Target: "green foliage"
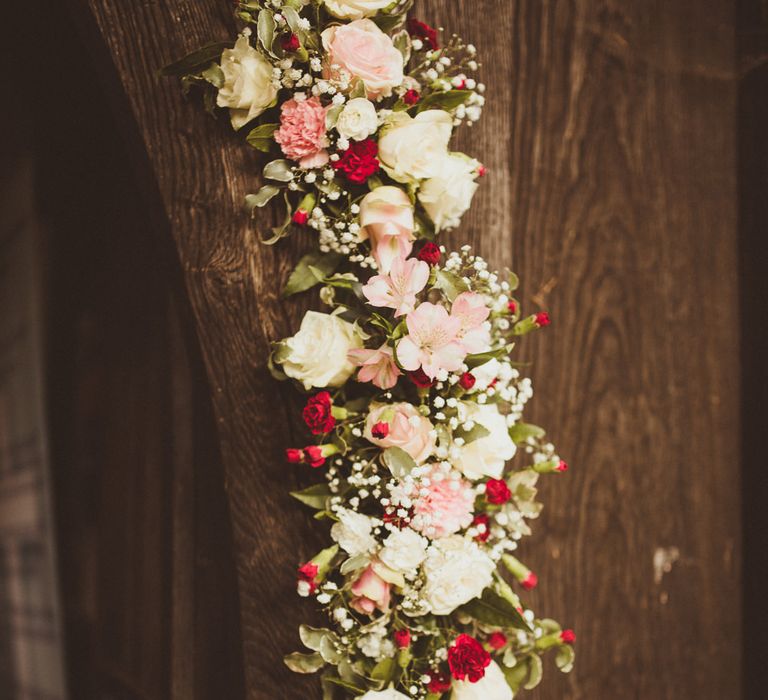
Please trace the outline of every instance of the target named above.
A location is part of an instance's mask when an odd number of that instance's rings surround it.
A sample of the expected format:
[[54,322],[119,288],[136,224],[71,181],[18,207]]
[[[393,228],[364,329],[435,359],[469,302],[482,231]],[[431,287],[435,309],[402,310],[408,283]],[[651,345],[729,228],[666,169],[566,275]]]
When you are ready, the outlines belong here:
[[431,109],[441,109],[449,112],[454,110],[460,105],[465,103],[469,98],[472,92],[468,90],[449,90],[444,92],[435,92],[429,95],[417,104],[415,108],[417,113]]
[[287,667],[296,673],[309,674],[316,672],[326,664],[319,653],[305,654],[298,652],[294,652],[284,657],[284,662]]
[[343,256],[337,253],[323,253],[319,251],[314,251],[303,256],[290,276],[283,291],[283,296],[289,296],[310,289],[325,278],[333,274],[337,266],[341,263]]
[[320,510],[325,508],[327,501],[332,495],[328,486],[326,483],[322,483],[313,485],[300,491],[291,491],[290,495],[305,504],[313,508]]
[[546,435],[545,430],[536,425],[519,422],[509,428],[509,434],[511,439],[518,445],[522,445],[526,443],[529,438],[540,439]]
[[189,75],[197,74],[207,68],[211,63],[220,59],[222,52],[226,49],[231,48],[232,44],[223,42],[214,42],[205,45],[199,49],[172,63],[162,68],[160,72],[165,76],[174,76],[178,77]]
[[473,600],[461,607],[460,611],[472,617],[483,624],[506,628],[510,627],[521,629],[530,630],[528,623],[510,602],[490,589],[486,589],[480,597]]
[[268,184],[261,187],[257,193],[246,195],[245,200],[246,207],[252,212],[255,208],[262,208],[275,196],[280,192],[280,188],[274,185]]
[[438,289],[444,293],[447,299],[451,302],[461,293],[469,291],[468,285],[462,278],[455,274],[444,270],[437,270],[434,287]]
[[247,143],[254,148],[263,152],[269,152],[273,143],[273,133],[279,128],[279,124],[275,123],[268,123],[259,125],[252,129],[246,137]]
[[382,460],[395,478],[403,478],[410,473],[412,469],[416,467],[416,463],[410,455],[402,449],[398,447],[392,447],[385,449],[382,453]]

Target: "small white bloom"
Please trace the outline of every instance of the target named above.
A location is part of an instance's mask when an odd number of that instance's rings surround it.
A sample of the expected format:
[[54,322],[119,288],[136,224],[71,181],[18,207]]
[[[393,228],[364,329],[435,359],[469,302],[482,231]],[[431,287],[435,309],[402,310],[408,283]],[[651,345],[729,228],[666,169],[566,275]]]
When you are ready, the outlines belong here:
[[351,556],[356,556],[374,551],[377,545],[376,540],[372,533],[373,526],[380,523],[368,516],[346,509],[341,508],[338,512],[339,521],[335,523],[331,529],[331,537]]
[[427,540],[409,527],[404,529],[392,532],[384,542],[384,546],[379,554],[379,558],[385,565],[394,570],[403,573],[416,569],[422,563],[426,556]]

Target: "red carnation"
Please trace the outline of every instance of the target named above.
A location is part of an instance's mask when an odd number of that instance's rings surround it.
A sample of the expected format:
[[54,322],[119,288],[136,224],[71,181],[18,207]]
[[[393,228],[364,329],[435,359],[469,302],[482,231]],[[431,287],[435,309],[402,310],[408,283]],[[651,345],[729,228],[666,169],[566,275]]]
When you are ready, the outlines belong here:
[[527,575],[520,582],[523,588],[528,591],[532,590],[536,587],[538,583],[538,579],[537,575],[533,571],[529,571]]
[[555,468],[555,471],[562,472],[564,472],[568,470],[568,465],[564,460],[560,460],[558,464]]
[[480,164],[477,169],[477,173],[478,177],[484,177],[487,173],[488,171],[486,166],[481,164]]
[[310,561],[304,564],[298,568],[298,580],[308,583],[310,586],[310,593],[314,593],[317,588],[316,577],[319,571],[319,567]]
[[481,542],[486,542],[490,535],[490,521],[488,515],[484,514],[477,514],[472,522],[472,526],[478,529],[478,533],[474,539]]
[[409,18],[407,25],[407,29],[410,35],[421,39],[427,47],[432,50],[439,48],[439,44],[436,29],[425,23],[414,18]]
[[451,688],[451,680],[448,674],[442,671],[434,670],[429,673],[430,680],[427,686],[427,689],[430,693],[441,694],[450,690]]
[[286,459],[290,463],[298,463],[303,461],[304,457],[303,451],[301,449],[293,448],[289,448],[285,450]]
[[466,678],[472,683],[476,683],[485,676],[485,668],[491,663],[491,656],[476,639],[466,634],[460,634],[448,651],[448,662],[453,677],[460,681]]
[[547,312],[540,312],[535,315],[535,322],[538,327],[544,327],[550,325],[551,321],[549,316]]
[[379,162],[377,158],[378,148],[376,142],[371,139],[366,139],[362,141],[352,143],[347,150],[343,151],[339,160],[332,163],[332,167],[336,170],[343,172],[348,180],[353,183],[362,184],[372,175],[379,171]]
[[294,213],[292,217],[292,222],[298,225],[303,226],[307,223],[308,219],[308,212],[301,209],[297,209]]
[[334,428],[336,421],[331,412],[332,402],[330,394],[326,391],[322,391],[314,396],[309,398],[302,414],[305,422],[313,434],[322,434],[327,433]]
[[373,438],[379,439],[383,439],[387,437],[389,433],[390,427],[388,423],[384,422],[378,422],[372,426],[371,433]]
[[508,502],[511,497],[511,492],[506,482],[501,479],[489,479],[486,483],[486,488],[485,493],[486,499],[490,504],[497,505],[502,505]]
[[418,259],[427,263],[431,266],[437,265],[440,261],[441,257],[441,253],[439,248],[434,242],[427,242],[422,247],[418,255]]
[[409,647],[411,643],[411,632],[407,629],[401,629],[395,631],[394,636],[394,640],[397,647],[401,649],[405,649]]
[[510,300],[507,305],[507,309],[511,314],[515,314],[517,310],[517,305],[515,301],[514,300]]
[[315,468],[321,467],[325,462],[325,458],[320,447],[316,446],[309,446],[304,448],[304,462]]
[[404,103],[410,106],[414,105],[418,103],[420,99],[420,94],[417,90],[413,89],[409,89],[403,94],[402,99]]
[[560,637],[561,641],[565,644],[569,644],[570,645],[575,643],[576,637],[575,632],[571,629],[567,629],[560,632]]
[[280,39],[280,45],[282,49],[286,52],[294,52],[298,50],[300,46],[300,42],[298,36],[293,33],[285,33]]
[[476,380],[475,376],[469,372],[464,372],[459,379],[459,383],[462,388],[467,391],[473,388],[475,384]]
[[498,650],[504,647],[507,643],[507,639],[506,635],[501,632],[497,631],[488,636],[487,642],[494,650]]
[[419,388],[428,388],[434,385],[434,380],[430,379],[423,370],[422,367],[418,369],[407,373],[408,378]]

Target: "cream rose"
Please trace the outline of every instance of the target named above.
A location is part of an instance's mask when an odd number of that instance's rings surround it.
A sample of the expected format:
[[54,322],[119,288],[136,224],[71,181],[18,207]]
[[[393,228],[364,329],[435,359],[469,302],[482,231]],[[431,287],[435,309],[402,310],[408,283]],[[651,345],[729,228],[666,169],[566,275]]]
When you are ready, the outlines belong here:
[[394,88],[399,86],[403,81],[403,57],[388,35],[381,31],[375,23],[368,19],[359,19],[345,25],[334,25],[324,30],[321,35],[323,46],[327,54],[326,77],[337,83],[345,82],[344,72],[352,84],[362,80],[368,97],[374,99],[390,96]]
[[376,540],[372,533],[373,526],[378,522],[368,516],[346,509],[340,509],[337,513],[339,520],[331,527],[331,535],[334,541],[351,556],[373,552],[377,545]]
[[392,4],[392,0],[324,0],[324,4],[331,14],[340,19],[355,20],[375,15],[378,11]]
[[456,449],[457,454],[453,455],[452,462],[454,466],[470,479],[480,479],[486,477],[497,479],[501,477],[506,462],[514,457],[516,450],[515,444],[510,437],[505,417],[499,411],[495,404],[478,404],[467,402],[463,404],[465,411],[465,420],[471,420],[487,429],[490,433]]
[[362,347],[362,340],[355,330],[353,325],[336,316],[312,311],[308,311],[304,316],[298,333],[283,342],[283,349],[277,358],[287,375],[300,381],[308,391],[312,387],[341,386],[355,370],[355,366],[348,358],[349,350]]
[[447,148],[453,127],[452,117],[444,110],[426,110],[412,118],[405,112],[394,112],[385,122],[380,135],[378,157],[386,172],[394,179],[400,182],[411,182],[439,176],[441,164],[447,155]]
[[361,228],[358,236],[359,240],[370,240],[371,250],[381,273],[385,274],[389,272],[396,258],[405,258],[411,253],[415,239],[414,230],[414,216],[412,204],[407,194],[399,187],[383,186],[375,189],[367,194],[360,203],[359,223]]
[[492,583],[493,575],[496,565],[474,542],[460,535],[453,535],[434,542],[428,551],[428,555],[422,567],[426,580],[421,596],[429,611],[436,615],[447,615],[461,605],[479,596]]
[[459,225],[461,218],[469,207],[478,185],[475,179],[477,175],[477,162],[462,154],[451,153],[443,158],[435,175],[423,182],[418,194],[418,198],[434,223],[437,230],[453,228]]
[[428,543],[426,539],[410,528],[406,528],[392,532],[386,539],[383,548],[379,554],[379,559],[387,566],[397,572],[404,573],[415,571],[426,557],[426,550]]
[[460,681],[454,681],[452,688],[451,700],[513,700],[513,693],[505,678],[503,671],[495,661],[491,661],[490,665],[485,670],[485,675],[478,681],[473,683],[468,680]]
[[[432,453],[435,447],[435,436],[432,423],[418,411],[416,407],[409,403],[381,404],[372,403],[367,417],[364,430],[364,437],[373,443],[383,448],[398,447],[404,450],[418,463],[424,462]],[[380,423],[386,423],[388,427],[386,436],[379,438],[373,436],[372,432],[373,426]]]
[[248,36],[242,34],[236,42],[233,49],[224,49],[221,59],[221,69],[224,75],[224,84],[218,91],[217,106],[229,108],[232,127],[238,129],[273,105],[277,96],[277,89],[273,83],[272,66],[265,57],[250,45]]
[[339,115],[336,125],[336,129],[340,135],[347,139],[360,141],[375,133],[378,127],[378,121],[375,106],[367,98],[355,98],[348,101]]

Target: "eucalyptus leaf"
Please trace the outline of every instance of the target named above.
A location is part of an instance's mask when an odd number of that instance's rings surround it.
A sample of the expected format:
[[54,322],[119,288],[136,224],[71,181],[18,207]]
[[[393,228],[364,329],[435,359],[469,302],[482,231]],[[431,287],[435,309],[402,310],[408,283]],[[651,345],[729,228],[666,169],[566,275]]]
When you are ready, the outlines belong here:
[[314,628],[303,623],[299,628],[299,633],[302,643],[311,650],[316,651],[320,651],[320,648],[322,639],[333,634],[330,629]]
[[265,152],[269,151],[273,142],[273,135],[279,126],[277,123],[260,124],[250,131],[246,137],[247,143],[258,150]]
[[166,66],[161,69],[161,74],[167,76],[182,76],[196,73],[206,67],[213,61],[219,60],[223,51],[231,47],[231,43],[219,42],[207,44],[201,48]]
[[280,188],[276,186],[267,184],[261,187],[257,193],[246,195],[245,200],[246,205],[251,212],[253,209],[263,207],[275,196],[280,192]]
[[294,175],[291,169],[292,165],[289,160],[282,159],[279,159],[268,162],[264,167],[263,174],[265,178],[282,182],[288,182],[294,179]]
[[374,679],[386,682],[390,681],[393,677],[396,670],[395,660],[390,657],[383,659],[376,664],[371,673],[371,677]]
[[559,670],[565,673],[569,673],[573,668],[575,657],[575,653],[573,647],[569,645],[563,645],[558,650],[555,659],[555,663]]
[[398,447],[390,447],[382,452],[382,459],[384,463],[389,469],[394,477],[401,479],[408,475],[417,465],[413,458],[406,452],[402,449]]
[[341,263],[343,256],[337,253],[323,253],[319,251],[313,251],[302,257],[290,276],[283,291],[285,297],[310,289],[320,281],[317,276],[313,273],[312,268],[322,272],[320,279],[332,275],[336,268]]
[[275,24],[274,13],[269,10],[264,9],[259,12],[257,24],[257,32],[258,38],[264,50],[271,55],[275,56],[272,50],[272,46],[275,36],[276,22]]
[[290,495],[301,502],[313,508],[320,510],[326,507],[327,500],[332,494],[327,484],[322,483],[313,485],[300,491],[291,491]]
[[403,64],[406,65],[410,59],[412,47],[410,36],[406,30],[400,30],[391,37],[393,44],[400,52],[403,58]]
[[524,444],[529,438],[540,439],[544,437],[546,433],[545,430],[538,426],[531,424],[527,424],[519,421],[509,428],[509,434],[511,439],[517,444]]
[[364,554],[359,554],[344,561],[340,568],[340,574],[345,575],[363,569],[371,562],[368,556]]
[[323,658],[319,653],[306,654],[295,652],[285,656],[284,661],[285,665],[294,672],[305,674],[309,674],[314,673],[325,665]]
[[506,347],[504,346],[492,350],[481,353],[471,354],[466,356],[464,361],[470,369],[483,365],[493,359],[498,359],[507,355],[508,351]]
[[534,654],[529,657],[529,677],[523,688],[527,690],[531,690],[537,686],[541,681],[543,674],[543,665],[540,657]]
[[326,662],[335,665],[337,664],[345,657],[337,648],[332,637],[330,636],[325,636],[320,639],[320,648],[319,650],[322,657]]
[[462,278],[450,272],[443,270],[438,270],[436,274],[435,287],[439,289],[443,292],[450,302],[453,302],[456,297],[461,293],[469,291],[469,288]]
[[454,431],[454,436],[463,439],[465,444],[468,444],[478,439],[489,436],[490,432],[487,428],[477,422],[471,430],[465,430],[461,428]]

